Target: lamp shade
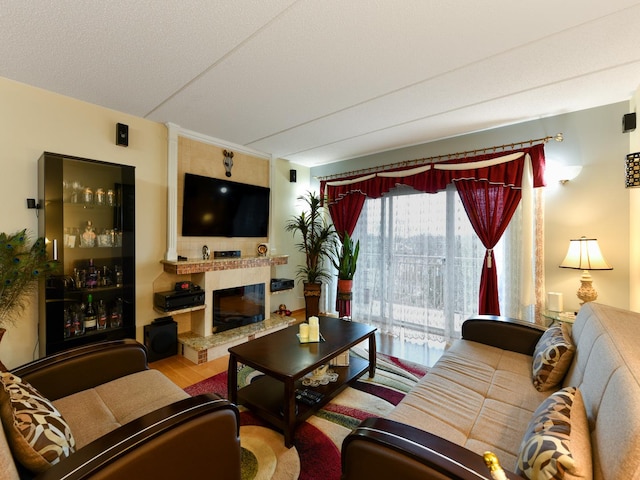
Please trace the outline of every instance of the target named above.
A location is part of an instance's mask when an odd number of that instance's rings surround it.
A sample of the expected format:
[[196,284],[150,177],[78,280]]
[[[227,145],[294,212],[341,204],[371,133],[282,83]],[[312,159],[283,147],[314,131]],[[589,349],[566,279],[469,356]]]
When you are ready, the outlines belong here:
[[585,270],[612,270],[613,268],[604,259],[597,241],[597,239],[588,239],[584,236],[579,239],[574,239],[570,240],[569,248],[566,256],[560,265],[561,268],[567,268]]

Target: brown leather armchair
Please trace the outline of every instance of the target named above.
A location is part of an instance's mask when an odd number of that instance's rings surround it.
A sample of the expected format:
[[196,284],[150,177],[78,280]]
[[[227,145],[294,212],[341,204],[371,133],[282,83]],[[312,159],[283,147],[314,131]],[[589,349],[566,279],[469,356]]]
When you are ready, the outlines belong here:
[[[174,400],[127,422],[82,446],[69,456],[34,478],[43,479],[101,479],[144,478],[163,479],[208,477],[219,479],[240,480],[240,466],[239,415],[237,407],[226,400],[210,394],[181,398],[176,386],[163,376],[158,380],[159,372],[148,369],[145,346],[131,340],[119,340],[81,347],[35,361],[11,371],[31,384],[44,396],[54,402],[87,390],[106,385],[130,375],[137,375],[136,382],[145,382],[145,372],[153,373],[155,389],[166,380],[166,389],[172,391],[171,396],[159,390],[157,395]],[[73,412],[67,410],[62,414],[71,425]],[[163,403],[161,399],[150,403],[157,405]],[[153,400],[153,391],[145,394]]]

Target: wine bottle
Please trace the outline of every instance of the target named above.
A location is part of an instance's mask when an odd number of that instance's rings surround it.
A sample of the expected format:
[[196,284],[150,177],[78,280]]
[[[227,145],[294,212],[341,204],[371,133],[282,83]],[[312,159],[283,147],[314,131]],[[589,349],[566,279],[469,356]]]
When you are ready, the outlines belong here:
[[96,288],[98,285],[98,272],[94,264],[93,259],[89,259],[89,265],[87,270],[86,283],[86,288]]
[[64,338],[70,338],[73,334],[73,316],[72,312],[70,308],[65,308],[63,313],[64,323]]
[[86,305],[84,320],[85,332],[93,331],[97,329],[97,316],[93,302],[93,298],[90,293],[87,297],[87,307]]
[[110,328],[118,328],[122,326],[123,302],[121,298],[117,298],[113,305],[111,310],[110,321]]
[[106,307],[102,299],[98,301],[97,310],[97,330],[103,330],[107,328],[108,321]]
[[79,336],[85,334],[84,325],[84,315],[83,304],[75,304],[73,307],[73,320],[72,318],[73,326],[73,336]]

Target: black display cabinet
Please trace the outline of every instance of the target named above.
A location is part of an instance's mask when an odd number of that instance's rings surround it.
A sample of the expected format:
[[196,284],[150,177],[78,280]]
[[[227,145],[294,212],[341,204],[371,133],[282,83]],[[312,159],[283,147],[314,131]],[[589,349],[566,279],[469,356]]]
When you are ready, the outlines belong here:
[[59,271],[48,277],[42,285],[39,330],[41,355],[47,355],[70,348],[99,341],[135,337],[135,171],[134,167],[46,152],[39,158],[39,235],[46,238],[48,257],[60,261]]

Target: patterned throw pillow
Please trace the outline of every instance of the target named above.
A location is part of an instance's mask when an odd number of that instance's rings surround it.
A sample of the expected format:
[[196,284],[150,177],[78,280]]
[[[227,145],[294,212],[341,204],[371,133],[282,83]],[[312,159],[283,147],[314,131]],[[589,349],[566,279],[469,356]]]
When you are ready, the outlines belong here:
[[4,429],[15,458],[26,468],[33,472],[42,472],[74,452],[75,441],[68,425],[56,408],[33,387],[16,376],[6,372],[0,372],[0,415]]
[[515,473],[530,480],[549,479],[592,479],[590,439],[586,414],[580,391],[572,387],[567,387],[551,395],[545,399],[535,412],[527,428],[520,447],[519,455],[516,462]]
[[534,350],[532,370],[533,382],[536,389],[540,391],[544,391],[549,390],[559,385],[562,381],[572,361],[575,349],[567,329],[568,327],[563,323],[560,325],[554,325],[547,329],[541,337]]

